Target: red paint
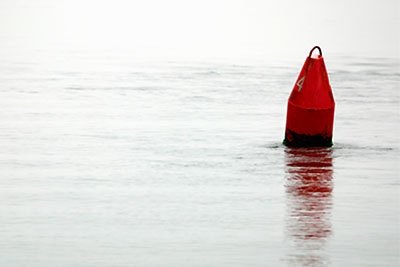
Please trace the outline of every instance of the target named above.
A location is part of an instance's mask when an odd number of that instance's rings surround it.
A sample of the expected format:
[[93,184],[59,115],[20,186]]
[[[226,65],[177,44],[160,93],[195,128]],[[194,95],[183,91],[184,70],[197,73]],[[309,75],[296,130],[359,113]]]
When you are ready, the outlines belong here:
[[[333,126],[335,102],[329,81],[327,70],[319,47],[315,47],[314,47],[307,58],[300,73],[289,98],[288,103],[285,137],[285,144],[292,146],[328,146],[332,145]],[[320,55],[316,58],[311,57],[312,51],[316,48],[320,51]]]

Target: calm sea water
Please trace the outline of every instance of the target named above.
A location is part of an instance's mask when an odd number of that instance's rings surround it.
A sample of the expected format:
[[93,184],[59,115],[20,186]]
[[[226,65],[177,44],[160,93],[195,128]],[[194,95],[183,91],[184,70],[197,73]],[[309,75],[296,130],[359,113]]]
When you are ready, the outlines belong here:
[[399,201],[399,104],[400,64],[394,59],[345,57],[325,58],[337,104],[334,135],[334,147],[329,149],[288,149],[281,145],[284,130],[287,98],[304,61],[285,62],[281,60],[271,62],[138,60],[127,55],[94,54],[79,52],[45,54],[38,52],[27,57],[3,55],[0,67],[0,267],[163,266],[398,266],[400,254]]

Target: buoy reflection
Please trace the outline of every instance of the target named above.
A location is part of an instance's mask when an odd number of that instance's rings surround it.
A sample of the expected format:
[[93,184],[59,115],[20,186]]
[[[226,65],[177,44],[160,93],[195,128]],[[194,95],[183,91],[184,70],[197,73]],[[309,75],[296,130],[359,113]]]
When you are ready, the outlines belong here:
[[333,178],[332,149],[328,148],[285,148],[286,174],[287,215],[286,224],[287,238],[289,242],[289,250],[287,256],[287,260],[296,266],[324,266],[328,264],[328,259],[324,253],[324,247],[332,232],[330,219],[332,202]]

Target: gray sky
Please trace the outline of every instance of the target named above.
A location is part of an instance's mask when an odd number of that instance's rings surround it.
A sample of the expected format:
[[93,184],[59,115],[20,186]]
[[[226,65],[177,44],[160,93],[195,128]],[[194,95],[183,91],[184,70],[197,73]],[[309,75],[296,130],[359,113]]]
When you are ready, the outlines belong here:
[[315,44],[319,44],[329,54],[393,57],[399,57],[400,8],[397,0],[337,0],[333,1],[323,0],[296,1],[284,0],[196,0],[65,0],[0,0],[0,50],[40,48],[44,50],[73,49],[105,50],[122,51],[128,50],[139,55],[199,57],[265,57],[302,55]]

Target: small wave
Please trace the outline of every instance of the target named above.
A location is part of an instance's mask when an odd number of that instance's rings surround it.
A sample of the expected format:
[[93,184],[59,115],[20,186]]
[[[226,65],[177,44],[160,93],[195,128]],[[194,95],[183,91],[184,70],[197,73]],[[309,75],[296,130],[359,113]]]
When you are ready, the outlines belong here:
[[73,90],[80,91],[85,90],[85,88],[79,87],[67,87],[64,89],[69,90]]
[[113,91],[111,90],[120,91],[156,91],[161,89],[161,87],[151,87],[141,86],[137,87],[133,86],[126,86],[106,87],[77,87],[72,86],[68,87],[65,87],[66,90],[86,91],[97,91],[95,90],[104,91]]
[[293,148],[287,147],[281,142],[273,142],[266,144],[262,145],[263,148],[272,149],[278,149],[283,148],[299,150],[305,150],[309,151],[316,150],[334,150],[332,151],[339,150],[355,150],[374,151],[378,152],[381,151],[394,151],[399,150],[395,147],[373,146],[366,146],[350,144],[338,143],[333,143],[335,144],[331,147],[321,147]]
[[372,146],[360,146],[352,144],[335,143],[333,147],[334,150],[357,150],[376,151],[392,151],[397,150],[396,148],[392,147]]
[[272,149],[285,148],[285,147],[282,142],[271,142],[271,143],[263,145],[261,146],[264,148]]
[[221,74],[220,72],[216,71],[200,71],[202,72],[198,72],[194,73],[194,75],[203,76],[220,76]]
[[185,98],[185,99],[190,100],[204,102],[209,102],[214,101],[214,99],[210,97],[197,95],[192,96],[186,97]]

